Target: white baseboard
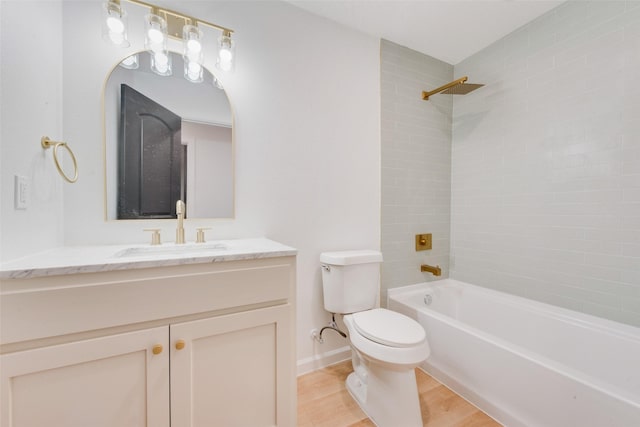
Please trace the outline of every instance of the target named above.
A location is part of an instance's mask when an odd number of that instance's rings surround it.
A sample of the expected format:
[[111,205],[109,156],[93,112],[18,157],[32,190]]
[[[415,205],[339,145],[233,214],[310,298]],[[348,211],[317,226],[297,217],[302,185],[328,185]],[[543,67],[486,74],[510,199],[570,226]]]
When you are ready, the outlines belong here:
[[346,360],[351,359],[351,349],[348,345],[334,350],[312,356],[307,358],[301,359],[297,361],[297,375],[299,376]]

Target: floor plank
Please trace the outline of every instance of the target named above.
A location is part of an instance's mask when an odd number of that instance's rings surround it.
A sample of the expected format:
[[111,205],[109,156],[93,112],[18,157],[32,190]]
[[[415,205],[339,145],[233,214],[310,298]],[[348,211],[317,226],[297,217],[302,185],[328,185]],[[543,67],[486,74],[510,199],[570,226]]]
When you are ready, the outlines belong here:
[[[298,377],[298,427],[376,427],[362,411],[346,390],[345,383],[346,378],[352,369],[350,360]],[[425,427],[501,427],[497,422],[437,381],[420,369],[416,369],[416,376],[423,420]]]

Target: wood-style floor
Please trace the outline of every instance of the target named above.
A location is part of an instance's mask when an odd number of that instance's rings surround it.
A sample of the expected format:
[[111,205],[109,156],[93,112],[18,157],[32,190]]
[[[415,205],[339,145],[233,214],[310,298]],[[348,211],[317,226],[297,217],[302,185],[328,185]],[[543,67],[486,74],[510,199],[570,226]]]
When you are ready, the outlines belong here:
[[[351,361],[347,361],[298,377],[298,427],[375,427],[351,397],[345,386],[346,377],[352,370]],[[416,374],[424,427],[499,427],[499,424],[474,406],[419,369],[416,369]]]

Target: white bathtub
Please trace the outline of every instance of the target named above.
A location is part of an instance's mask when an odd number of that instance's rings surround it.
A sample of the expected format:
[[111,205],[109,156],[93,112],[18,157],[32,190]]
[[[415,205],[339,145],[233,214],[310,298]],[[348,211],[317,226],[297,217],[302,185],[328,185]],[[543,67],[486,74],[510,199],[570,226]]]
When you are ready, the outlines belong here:
[[[388,307],[418,320],[425,328],[432,353],[423,366],[426,371],[507,427],[640,427],[640,328],[633,327],[449,279],[392,289],[388,293]],[[432,300],[428,306],[425,302],[425,297]]]

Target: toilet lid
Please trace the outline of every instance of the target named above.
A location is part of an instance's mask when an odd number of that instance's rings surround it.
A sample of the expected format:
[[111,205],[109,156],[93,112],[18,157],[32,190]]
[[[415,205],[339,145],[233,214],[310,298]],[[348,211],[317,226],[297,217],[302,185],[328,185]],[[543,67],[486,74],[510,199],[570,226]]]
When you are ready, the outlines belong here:
[[356,330],[365,337],[375,342],[385,345],[395,347],[409,347],[420,343],[425,340],[426,335],[423,327],[416,321],[402,314],[386,309],[377,308],[375,309],[354,313],[352,317]]

